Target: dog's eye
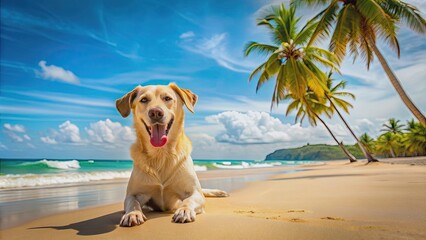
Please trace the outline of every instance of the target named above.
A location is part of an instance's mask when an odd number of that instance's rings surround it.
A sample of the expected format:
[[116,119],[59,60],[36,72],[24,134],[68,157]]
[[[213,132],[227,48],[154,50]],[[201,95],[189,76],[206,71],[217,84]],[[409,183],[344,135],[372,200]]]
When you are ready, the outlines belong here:
[[167,96],[163,99],[166,101],[171,101],[173,99],[171,97]]
[[148,98],[145,97],[141,99],[140,102],[144,103],[148,102]]

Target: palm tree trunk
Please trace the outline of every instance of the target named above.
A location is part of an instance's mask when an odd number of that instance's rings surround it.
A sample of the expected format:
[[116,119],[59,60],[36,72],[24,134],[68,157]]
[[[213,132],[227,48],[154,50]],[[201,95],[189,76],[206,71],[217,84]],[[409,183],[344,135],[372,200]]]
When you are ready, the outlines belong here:
[[365,157],[367,158],[368,162],[378,162],[378,160],[373,157],[366,148],[360,141],[356,135],[354,133],[341,114],[335,105],[327,94],[325,94],[331,105],[336,111],[341,119],[344,123],[347,128],[355,139],[356,139],[357,143],[359,146]]
[[390,148],[391,155],[394,159],[396,156],[396,155],[391,145]]
[[357,161],[355,157],[345,148],[343,144],[339,142],[327,125],[317,114],[313,112],[313,113],[317,119],[321,121],[322,123],[326,128],[338,145],[342,150],[351,162],[355,162]]
[[389,66],[387,62],[375,44],[370,42],[370,46],[372,47],[373,51],[377,57],[388,77],[391,83],[395,89],[406,106],[419,121],[421,123],[425,126],[426,126],[426,118],[418,108],[414,104],[406,93],[402,86],[397,77]]

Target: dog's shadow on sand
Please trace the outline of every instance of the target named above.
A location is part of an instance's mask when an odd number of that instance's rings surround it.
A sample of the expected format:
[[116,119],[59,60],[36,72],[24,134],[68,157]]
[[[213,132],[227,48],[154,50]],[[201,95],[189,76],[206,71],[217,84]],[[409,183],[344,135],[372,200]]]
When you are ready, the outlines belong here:
[[[29,228],[30,229],[43,229],[47,228],[59,230],[66,230],[73,229],[77,231],[77,235],[86,236],[96,235],[103,234],[114,231],[115,229],[119,227],[118,222],[119,224],[120,220],[124,213],[123,211],[119,211],[111,213],[105,215],[90,219],[61,226],[44,226]],[[148,220],[160,217],[166,217],[166,216],[171,218],[170,214],[151,211],[143,212],[147,216]]]

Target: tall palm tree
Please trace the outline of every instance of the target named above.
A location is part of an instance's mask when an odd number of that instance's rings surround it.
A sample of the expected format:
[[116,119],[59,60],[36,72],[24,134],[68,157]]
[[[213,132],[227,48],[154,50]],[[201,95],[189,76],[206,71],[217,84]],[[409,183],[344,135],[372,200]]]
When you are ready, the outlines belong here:
[[361,143],[366,147],[369,152],[373,152],[375,143],[374,139],[366,133],[365,133],[361,135],[360,138]]
[[296,7],[285,8],[284,4],[273,7],[269,10],[265,12],[263,16],[257,20],[257,25],[266,27],[271,34],[274,45],[266,44],[255,42],[249,42],[245,47],[245,55],[247,56],[254,52],[268,55],[267,60],[255,69],[249,77],[249,82],[256,74],[260,74],[257,85],[256,92],[266,82],[274,77],[275,85],[272,96],[271,109],[274,104],[278,104],[290,91],[297,98],[303,97],[308,87],[317,95],[323,97],[326,87],[326,75],[320,70],[319,66],[324,66],[338,71],[337,58],[329,51],[313,46],[305,46],[318,23],[311,21],[299,30],[297,25],[300,19],[295,16]]
[[390,118],[392,119],[389,119],[388,123],[386,123],[382,125],[384,127],[380,130],[384,132],[389,132],[393,134],[402,134],[402,130],[404,126],[403,124],[399,124],[400,120],[396,120],[395,118]]
[[[245,48],[245,55],[247,56],[254,52],[268,55],[267,60],[255,69],[249,77],[249,82],[256,74],[260,74],[257,85],[256,92],[267,81],[275,77],[275,85],[271,102],[271,109],[275,103],[277,106],[280,101],[290,97],[301,103],[306,102],[304,99],[308,89],[314,94],[323,98],[326,90],[326,76],[324,72],[320,70],[319,65],[327,67],[338,71],[337,61],[339,60],[329,51],[313,46],[305,46],[317,24],[312,21],[306,25],[299,31],[297,25],[300,19],[295,16],[295,7],[286,8],[283,3],[278,6],[274,6],[256,21],[258,26],[264,26],[268,29],[272,36],[273,45],[254,42],[249,42]],[[308,113],[311,124],[316,124],[316,119],[319,119],[324,125],[338,144],[349,158],[351,162],[356,160],[335,137],[329,128],[321,118],[312,110],[308,111],[301,108],[307,115]]]
[[360,141],[343,117],[338,108],[340,108],[347,113],[349,113],[349,108],[352,108],[352,105],[348,102],[341,98],[345,96],[350,98],[355,99],[355,96],[351,93],[343,91],[339,91],[344,89],[346,85],[346,81],[341,81],[333,86],[332,72],[329,72],[327,82],[327,86],[328,90],[325,94],[325,96],[329,102],[331,107],[331,111],[336,111],[338,115],[344,123],[347,128],[356,140],[361,150],[366,158],[368,162],[377,162],[378,160],[373,157],[370,152]]
[[322,123],[341,149],[351,162],[357,162],[356,158],[351,154],[341,142],[339,142],[331,130],[325,122],[320,116],[323,113],[331,117],[332,111],[330,107],[326,105],[324,100],[318,98],[318,96],[312,91],[308,89],[306,92],[304,97],[298,98],[293,94],[291,92],[287,95],[285,97],[286,100],[293,99],[287,107],[286,116],[293,111],[297,111],[295,119],[295,122],[301,121],[299,122],[302,123],[306,116],[312,126],[317,126],[317,119]]
[[330,46],[330,50],[335,53],[338,58],[342,60],[346,54],[348,47],[349,53],[353,56],[354,62],[359,55],[365,60],[368,69],[373,59],[373,54],[377,57],[390,81],[404,103],[416,118],[424,125],[426,125],[426,118],[411,100],[404,90],[400,82],[395,74],[390,67],[377,46],[377,37],[383,39],[390,47],[394,49],[399,57],[400,53],[399,43],[397,37],[398,24],[403,23],[413,30],[422,34],[426,34],[426,21],[421,15],[418,9],[414,6],[399,0],[293,0],[293,5],[305,4],[309,5],[328,4],[326,8],[313,18],[312,22],[318,22],[310,40],[307,45],[310,46],[313,42],[319,38],[324,38],[331,35]]

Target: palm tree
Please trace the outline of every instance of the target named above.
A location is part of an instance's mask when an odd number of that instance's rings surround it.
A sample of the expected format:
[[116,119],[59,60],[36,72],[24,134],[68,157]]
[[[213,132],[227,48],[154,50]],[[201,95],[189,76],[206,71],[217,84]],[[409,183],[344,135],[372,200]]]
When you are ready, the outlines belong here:
[[[410,126],[410,130],[406,133],[405,133],[403,137],[402,142],[404,146],[411,154],[415,156],[422,155],[426,154],[426,127],[419,123],[414,122],[414,126]],[[410,120],[409,123],[413,123]]]
[[[275,78],[275,84],[274,91],[272,95],[271,108],[282,100],[289,98],[293,98],[295,102],[306,103],[305,97],[308,88],[315,95],[323,98],[326,90],[326,76],[317,65],[321,65],[338,71],[337,58],[329,51],[316,47],[311,46],[307,47],[305,46],[317,24],[312,21],[304,26],[299,32],[297,26],[300,19],[295,16],[296,7],[285,8],[284,3],[279,6],[274,6],[256,21],[258,26],[264,26],[270,31],[274,45],[265,44],[256,42],[249,42],[245,48],[245,55],[248,56],[254,51],[261,54],[268,54],[267,60],[254,70],[249,77],[249,82],[255,75],[260,73],[256,89],[257,92],[262,85],[270,79]],[[311,124],[316,125],[316,119],[320,120],[324,125],[338,144],[349,158],[351,162],[356,160],[335,137],[329,128],[321,118],[314,111],[300,108],[298,114],[308,114]],[[318,104],[316,111],[321,107]]]
[[293,99],[287,107],[286,116],[293,111],[297,111],[295,119],[295,122],[301,121],[299,122],[302,123],[306,116],[312,126],[317,126],[317,119],[322,123],[350,161],[351,162],[357,162],[356,158],[350,153],[342,143],[338,141],[331,130],[322,118],[320,117],[321,113],[325,113],[326,115],[331,116],[332,112],[331,108],[326,105],[324,100],[322,100],[316,96],[314,92],[308,89],[306,92],[304,97],[298,98],[290,92],[289,94],[285,96],[285,99]]
[[410,131],[414,129],[415,127],[416,129],[417,124],[414,119],[410,119],[412,120],[407,120],[407,124],[405,125],[408,126],[404,129],[407,131]]
[[373,152],[375,143],[374,139],[366,133],[365,133],[360,136],[360,142],[366,147],[369,152]]
[[[422,34],[426,34],[426,21],[421,15],[418,9],[414,6],[399,0],[293,0],[292,6],[303,4],[311,5],[326,4],[329,5],[311,20],[311,22],[318,22],[307,47],[319,38],[325,38],[331,34],[331,38],[329,46],[331,51],[335,53],[339,60],[343,60],[348,48],[349,52],[353,57],[354,61],[360,56],[365,60],[368,69],[373,59],[373,54],[377,57],[390,81],[404,103],[417,119],[424,125],[426,125],[426,118],[411,100],[404,90],[401,84],[377,46],[377,37],[383,39],[390,47],[394,49],[399,57],[400,53],[399,43],[397,37],[398,24],[403,23],[413,30]],[[333,33],[332,26],[335,26]]]
[[347,128],[356,140],[361,150],[366,158],[368,162],[377,162],[378,160],[373,157],[370,152],[360,141],[351,128],[345,120],[342,115],[338,109],[338,107],[342,109],[347,113],[349,113],[349,108],[352,108],[352,105],[350,103],[339,97],[346,96],[355,99],[355,96],[351,93],[338,90],[344,89],[346,85],[346,81],[341,81],[334,86],[333,87],[332,71],[328,75],[327,84],[328,90],[325,94],[325,96],[329,102],[331,106],[331,111],[336,111],[338,115],[344,123]]
[[384,127],[380,130],[384,132],[389,132],[393,134],[402,134],[402,130],[404,126],[403,124],[399,124],[400,120],[396,120],[395,118],[391,118],[386,125],[386,123],[382,125]]
[[391,132],[387,132],[378,137],[377,141],[376,146],[377,151],[384,154],[389,156],[389,153],[392,157],[396,157],[398,153],[397,152],[398,148],[400,147],[399,145],[400,135],[392,134]]
[[256,92],[266,82],[275,77],[275,85],[272,96],[271,109],[274,104],[278,104],[290,91],[297,98],[303,97],[308,87],[318,96],[323,97],[326,86],[326,75],[320,70],[319,65],[334,69],[338,72],[337,58],[329,51],[313,46],[305,46],[317,24],[312,21],[306,25],[299,31],[297,27],[300,18],[295,17],[295,7],[285,8],[284,4],[273,7],[257,20],[257,25],[266,27],[271,34],[274,45],[265,44],[256,42],[249,42],[245,47],[245,55],[247,56],[254,52],[268,55],[267,60],[255,69],[249,77],[249,82],[256,74],[260,74],[257,85]]

